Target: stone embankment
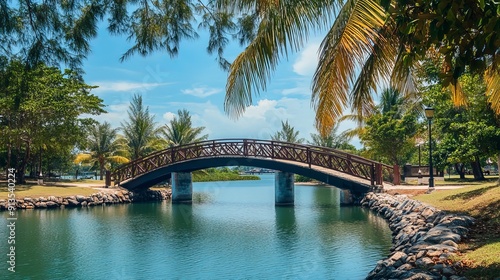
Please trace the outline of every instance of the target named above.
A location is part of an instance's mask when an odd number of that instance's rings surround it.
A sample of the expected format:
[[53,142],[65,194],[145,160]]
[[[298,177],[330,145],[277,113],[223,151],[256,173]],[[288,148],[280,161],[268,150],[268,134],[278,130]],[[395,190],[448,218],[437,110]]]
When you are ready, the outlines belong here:
[[[26,197],[25,198],[16,200],[16,209],[45,209],[52,208],[75,207],[89,207],[102,205],[128,203],[142,201],[158,201],[170,199],[171,195],[171,190],[149,190],[142,192],[131,192],[124,190],[117,190],[113,192],[100,192],[92,194],[88,196],[79,195],[63,197],[56,196],[40,197],[36,198]],[[6,210],[8,206],[8,201],[4,200],[0,200],[0,210]]]
[[449,257],[459,251],[457,243],[466,238],[470,227],[475,221],[470,217],[447,213],[428,205],[411,199],[405,196],[394,196],[382,193],[368,193],[361,202],[362,206],[367,207],[383,216],[389,223],[393,236],[391,252],[388,258],[379,261],[376,266],[365,279],[465,279],[457,275],[457,270],[460,266],[460,262],[453,262]]

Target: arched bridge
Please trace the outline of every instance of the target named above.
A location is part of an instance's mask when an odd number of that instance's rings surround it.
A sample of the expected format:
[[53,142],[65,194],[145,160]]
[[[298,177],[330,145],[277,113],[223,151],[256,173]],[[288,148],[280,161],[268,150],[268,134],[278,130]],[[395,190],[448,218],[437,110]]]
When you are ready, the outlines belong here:
[[275,141],[250,139],[222,139],[204,141],[166,149],[133,161],[118,168],[106,176],[106,186],[113,181],[115,185],[119,185],[130,190],[146,189],[169,178],[171,173],[182,172],[189,172],[210,167],[229,166],[250,166],[273,169],[279,171],[303,175],[340,188],[365,193],[375,186],[382,185],[384,181],[391,182],[400,175],[394,176],[395,169],[391,166],[333,149],[322,147]]

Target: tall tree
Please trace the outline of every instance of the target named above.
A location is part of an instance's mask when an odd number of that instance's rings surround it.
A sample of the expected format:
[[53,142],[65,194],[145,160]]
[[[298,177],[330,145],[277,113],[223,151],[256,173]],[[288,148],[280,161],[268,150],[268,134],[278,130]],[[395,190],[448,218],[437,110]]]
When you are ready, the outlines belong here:
[[405,102],[398,90],[389,89],[384,91],[380,104],[375,107],[376,111],[366,118],[366,123],[361,138],[363,144],[372,155],[390,164],[400,165],[407,162],[414,150],[414,136],[418,133],[417,114],[415,111],[406,109],[410,103]]
[[109,170],[111,163],[125,163],[130,162],[128,158],[124,156],[126,153],[125,140],[119,138],[117,133],[118,129],[113,129],[109,123],[105,122],[104,123],[95,125],[89,126],[88,136],[85,145],[87,152],[78,154],[74,161],[76,164],[83,163],[91,164],[92,169],[99,170],[100,178],[102,181],[105,170]]
[[435,104],[436,111],[435,122],[436,131],[435,136],[439,141],[436,145],[436,152],[433,156],[440,154],[442,159],[442,165],[453,164],[462,178],[464,178],[464,167],[471,167],[475,180],[485,179],[481,168],[487,158],[500,154],[500,119],[494,113],[488,105],[488,101],[484,94],[485,88],[484,80],[479,75],[473,75],[467,74],[462,76],[460,80],[469,103],[471,106],[467,106],[455,107],[446,97],[449,93],[436,86],[431,86],[426,89],[426,101]]
[[286,122],[281,122],[282,127],[280,131],[278,131],[273,135],[271,135],[271,139],[276,141],[280,141],[292,143],[302,143],[306,140],[303,138],[299,138],[299,131],[296,131],[295,128],[288,123],[288,120],[284,121]]
[[154,120],[154,115],[149,113],[149,108],[143,105],[142,96],[136,94],[133,97],[128,110],[128,120],[123,122],[121,125],[121,130],[123,131],[124,137],[127,142],[129,152],[132,160],[142,157],[154,151],[162,149],[164,145],[159,136],[161,131]]
[[208,134],[202,135],[203,131],[206,127],[193,127],[191,116],[186,109],[181,109],[183,110],[178,110],[178,115],[175,117],[167,124],[163,128],[163,134],[170,147],[178,146],[201,141],[208,139]]
[[82,118],[81,114],[99,114],[104,112],[102,100],[89,93],[93,87],[85,84],[78,75],[68,69],[62,72],[58,69],[39,64],[34,68],[26,69],[23,63],[17,60],[11,60],[0,69],[0,123],[2,134],[0,141],[8,151],[8,158],[7,163],[16,168],[19,182],[24,184],[26,168],[36,157],[40,158],[43,151],[53,151],[59,149],[63,151],[79,142],[84,136],[84,126],[92,122],[91,118]]

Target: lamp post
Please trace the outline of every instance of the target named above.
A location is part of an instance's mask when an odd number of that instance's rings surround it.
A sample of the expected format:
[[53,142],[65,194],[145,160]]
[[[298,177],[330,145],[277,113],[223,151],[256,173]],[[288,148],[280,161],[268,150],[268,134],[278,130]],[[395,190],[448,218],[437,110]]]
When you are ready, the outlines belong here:
[[428,190],[429,192],[433,190],[434,190],[434,176],[433,172],[432,153],[432,144],[431,127],[432,119],[434,115],[434,108],[430,107],[426,108],[425,109],[425,114],[428,120],[428,124],[429,142],[429,171],[430,175],[429,180],[429,186]]

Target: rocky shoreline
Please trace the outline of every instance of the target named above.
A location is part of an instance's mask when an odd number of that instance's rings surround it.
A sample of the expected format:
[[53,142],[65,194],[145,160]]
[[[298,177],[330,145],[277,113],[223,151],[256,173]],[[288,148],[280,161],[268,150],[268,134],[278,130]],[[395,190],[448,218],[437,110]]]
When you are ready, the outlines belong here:
[[406,196],[400,195],[393,196],[385,193],[369,193],[361,200],[361,205],[375,211],[387,220],[393,235],[391,253],[387,258],[379,261],[376,266],[368,275],[366,279],[451,279],[455,280],[466,279],[457,275],[457,271],[461,266],[461,262],[454,262],[449,258],[458,252],[458,243],[466,238],[470,227],[474,222],[472,217],[447,213],[426,204],[410,199]]
[[[26,197],[25,198],[16,200],[16,209],[44,209],[73,207],[88,207],[113,204],[119,204],[143,201],[159,201],[171,199],[171,190],[149,190],[141,192],[132,192],[125,190],[117,190],[113,192],[102,192],[94,193],[88,196],[79,195],[63,197],[56,196],[40,197],[36,198]],[[0,211],[8,209],[9,204],[7,200],[0,200]]]

